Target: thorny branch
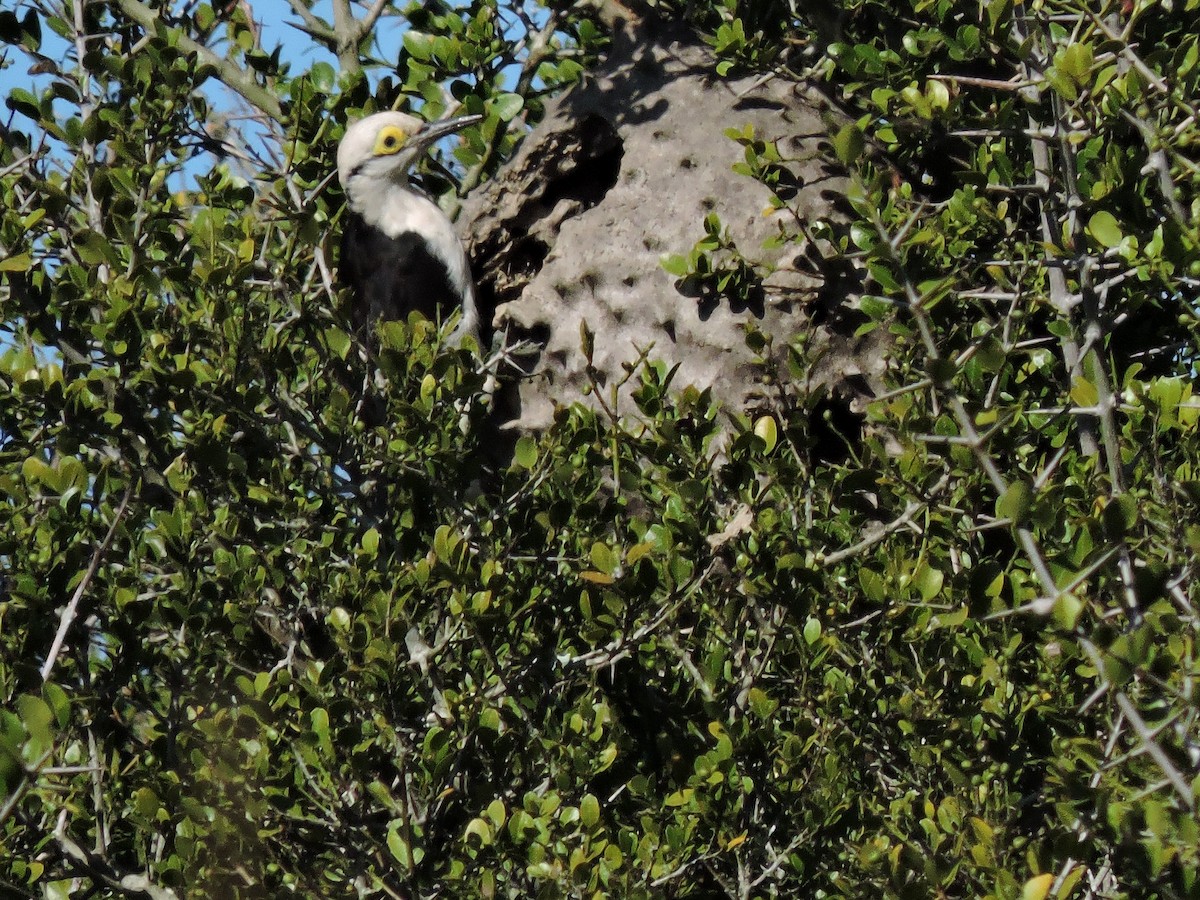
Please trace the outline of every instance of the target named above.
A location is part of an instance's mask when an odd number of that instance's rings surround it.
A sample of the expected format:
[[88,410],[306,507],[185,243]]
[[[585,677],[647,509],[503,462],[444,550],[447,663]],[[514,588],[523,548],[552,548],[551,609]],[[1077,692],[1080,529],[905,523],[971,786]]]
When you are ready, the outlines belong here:
[[[182,30],[177,29],[173,31],[177,38],[179,47],[187,52],[195,54],[201,61],[215,70],[219,79],[253,106],[277,121],[283,120],[283,109],[274,93],[255,79],[251,72],[238,65],[235,61],[218,55]],[[118,7],[131,19],[139,24],[149,33],[154,33],[163,24],[160,13],[138,0],[115,0]]]
[[[1028,130],[1035,173],[1034,197],[1046,254],[1040,265],[1048,283],[1050,304],[1071,327],[1060,340],[1068,384],[1083,378],[1095,388],[1096,402],[1084,408],[1075,403],[1064,408],[1075,424],[1081,452],[1096,459],[1107,476],[1110,503],[1126,491],[1116,393],[1104,353],[1107,336],[1104,310],[1115,306],[1108,295],[1125,283],[1124,273],[1111,274],[1105,260],[1083,250],[1088,240],[1080,212],[1085,206],[1076,175],[1076,143],[1056,126],[1048,130],[1033,110],[1035,103],[1049,102],[1055,122],[1068,122],[1079,112],[1056,91],[1040,92],[1056,48],[1055,37],[1018,1],[1013,18],[1013,40],[1028,50],[1020,75],[1021,89],[1031,105]],[[1057,599],[1081,587],[1090,577],[1113,563],[1125,593],[1125,610],[1135,622],[1141,614],[1135,577],[1136,564],[1129,544],[1122,536],[1065,585],[1057,584],[1038,539],[1028,526],[1012,523],[1019,544],[1041,587],[1043,598],[1011,612],[1050,613]],[[1107,693],[1144,753],[1153,761],[1183,806],[1191,810],[1195,803],[1190,783],[1160,743],[1159,730],[1147,726],[1131,693],[1101,675],[1100,685],[1084,707]],[[947,382],[932,385],[955,419],[960,437],[953,439],[969,448],[999,496],[1010,486],[988,447],[988,436],[979,433],[961,395]],[[878,216],[874,220],[885,251],[901,274],[907,307],[929,361],[942,359],[924,299],[907,273],[900,252],[903,235],[888,234]],[[1148,171],[1157,174],[1163,205],[1169,214],[1181,219],[1177,192],[1166,160],[1148,123],[1125,116],[1140,132],[1149,155]],[[1127,51],[1117,54],[1139,69],[1146,68],[1128,46],[1128,37],[1100,19],[1080,16],[1069,22],[1075,29],[1063,41],[1078,41],[1089,28],[1098,27],[1109,40],[1120,42]],[[1100,673],[1106,672],[1101,651],[1080,633],[1076,636]],[[1185,594],[1177,588],[1171,594],[1185,610],[1192,611]],[[1064,257],[1053,250],[1066,241],[1075,252]],[[981,88],[1011,90],[1014,83],[974,85]],[[1061,450],[1049,466],[1057,466],[1062,457]],[[1040,485],[1050,477],[1047,469],[1038,480]],[[1098,284],[1096,273],[1106,275]]]
[[178,900],[178,896],[173,890],[157,885],[144,875],[121,874],[102,857],[83,848],[72,838],[67,829],[68,810],[64,809],[60,813],[54,837],[63,855],[81,868],[94,880],[127,896],[147,898],[151,900]]
[[105,536],[95,549],[88,567],[71,598],[60,614],[60,622],[57,632],[41,669],[42,681],[48,681],[66,637],[68,631],[75,619],[80,601],[87,590],[111,544],[128,507],[135,486],[132,482],[127,488]]

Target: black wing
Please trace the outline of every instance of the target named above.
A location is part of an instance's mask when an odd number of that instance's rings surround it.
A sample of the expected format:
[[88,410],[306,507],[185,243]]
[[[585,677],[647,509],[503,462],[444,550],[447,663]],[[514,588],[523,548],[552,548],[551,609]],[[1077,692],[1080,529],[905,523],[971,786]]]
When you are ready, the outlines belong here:
[[405,319],[413,310],[436,322],[447,305],[461,303],[442,260],[430,252],[426,243],[417,232],[406,232],[393,238],[364,221],[357,213],[347,209],[339,259],[339,278],[352,292],[352,319],[358,328],[369,327],[379,320]]

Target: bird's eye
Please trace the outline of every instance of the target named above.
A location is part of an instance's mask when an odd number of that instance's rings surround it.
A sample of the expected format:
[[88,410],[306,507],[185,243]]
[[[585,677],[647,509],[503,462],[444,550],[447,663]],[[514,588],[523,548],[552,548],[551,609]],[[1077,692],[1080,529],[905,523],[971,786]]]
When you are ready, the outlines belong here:
[[376,154],[389,154],[397,152],[403,145],[407,137],[403,130],[397,127],[391,126],[382,130],[377,138],[375,149]]

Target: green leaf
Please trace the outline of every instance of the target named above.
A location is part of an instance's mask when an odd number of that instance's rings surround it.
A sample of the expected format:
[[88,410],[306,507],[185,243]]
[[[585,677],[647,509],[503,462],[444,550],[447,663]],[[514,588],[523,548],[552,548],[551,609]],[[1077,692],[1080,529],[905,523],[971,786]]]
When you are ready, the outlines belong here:
[[776,421],[774,417],[769,415],[765,415],[756,420],[753,430],[755,435],[759,437],[765,444],[765,452],[769,454],[774,449],[777,444],[778,438],[778,431]]
[[915,571],[912,578],[912,583],[920,593],[922,600],[926,602],[930,601],[940,593],[944,580],[943,573],[923,562]]
[[653,552],[656,546],[654,542],[650,541],[645,541],[637,544],[630,548],[626,555],[626,564],[633,567],[639,560]]
[[679,807],[687,805],[691,803],[694,793],[693,789],[687,788],[673,793],[667,796],[664,801],[664,805],[668,807]]
[[595,569],[606,574],[613,574],[619,565],[619,557],[604,542],[595,542],[592,547],[590,553],[590,560]]
[[960,607],[959,609],[937,615],[930,622],[931,629],[952,628],[956,628],[962,625],[967,619],[970,611],[965,607]]
[[777,569],[783,571],[793,569],[799,569],[807,567],[808,563],[805,555],[800,553],[788,553],[779,558],[776,564]]
[[32,256],[28,253],[19,253],[21,254],[12,255],[0,260],[0,272],[22,272],[27,271],[32,267],[33,263]]
[[32,762],[52,747],[54,716],[48,704],[39,697],[23,694],[16,697],[16,708],[22,724],[29,737],[29,761]]
[[820,621],[813,617],[807,619],[803,629],[803,635],[807,644],[812,645],[820,639],[822,629]]
[[135,791],[133,797],[133,806],[138,815],[147,820],[153,822],[161,808],[161,801],[157,794],[149,788],[143,787]]
[[1006,360],[1006,356],[1003,345],[993,337],[989,337],[982,342],[975,357],[984,371],[993,373],[1001,370]]
[[944,110],[948,108],[950,103],[950,93],[946,83],[940,80],[931,79],[927,82],[925,92],[927,100],[932,108]]
[[1113,248],[1119,245],[1123,239],[1123,235],[1117,219],[1109,212],[1102,210],[1093,214],[1088,223],[1087,230],[1100,245],[1106,248]]
[[1068,591],[1059,595],[1055,600],[1051,613],[1054,620],[1063,630],[1074,630],[1084,607],[1083,603],[1073,594]]
[[595,334],[590,327],[586,320],[581,320],[579,324],[580,346],[581,351],[588,365],[592,365],[595,345]]
[[464,831],[464,841],[473,836],[477,838],[481,846],[487,846],[491,844],[493,840],[493,832],[491,827],[488,822],[481,818],[474,818],[469,822]]
[[428,61],[433,57],[435,38],[431,35],[410,29],[403,34],[403,45],[406,51],[414,58],[423,62]]
[[996,508],[996,514],[998,518],[1011,520],[1015,525],[1023,525],[1027,520],[1033,504],[1035,495],[1032,485],[1028,482],[1023,480],[1014,480],[997,501]]
[[401,820],[395,820],[388,825],[386,840],[388,849],[393,858],[405,869],[410,869],[413,863],[411,848],[400,832],[405,823]]
[[437,393],[439,386],[439,381],[432,373],[428,373],[423,378],[420,385],[419,395],[422,401],[428,404],[432,402]]
[[1094,55],[1090,46],[1086,44],[1075,43],[1070,45],[1058,54],[1055,63],[1059,70],[1071,78],[1081,87],[1085,86],[1090,80],[1090,71],[1093,64]]
[[864,136],[856,124],[850,123],[843,126],[838,132],[833,141],[835,153],[839,161],[848,168],[854,168],[861,162],[861,158],[865,145]]
[[676,254],[664,255],[660,260],[661,267],[668,273],[677,277],[683,277],[690,271],[689,261],[687,257]]
[[55,474],[52,468],[43,460],[32,455],[24,460],[21,467],[22,476],[28,481],[48,486],[52,486]]
[[323,61],[319,61],[315,63],[310,71],[310,77],[315,88],[324,93],[331,93],[336,83],[336,73],[331,65]]
[[1022,890],[1021,900],[1044,900],[1047,896],[1053,884],[1055,877],[1053,873],[1046,873],[1037,876],[1027,881]]
[[340,328],[336,327],[325,328],[324,337],[331,351],[340,359],[344,359],[348,356],[351,345],[351,338],[349,334]]
[[74,247],[79,259],[87,266],[97,266],[107,263],[115,263],[117,259],[112,243],[103,235],[95,231],[87,230],[75,238]]
[[532,470],[537,465],[538,457],[538,449],[537,442],[531,435],[522,435],[518,440],[514,449],[514,461],[516,465],[526,470]]
[[1077,376],[1073,379],[1071,391],[1069,395],[1072,403],[1079,407],[1092,408],[1098,403],[1099,397],[1097,388],[1089,381],[1081,376]]
[[379,531],[373,527],[365,532],[361,540],[361,549],[366,556],[372,557],[377,554],[381,536]]
[[503,800],[496,798],[490,803],[485,811],[485,815],[494,826],[496,830],[502,829],[507,819],[507,809]]
[[329,728],[329,716],[327,711],[323,708],[318,708],[311,711],[309,717],[312,731],[316,736],[321,745],[327,745],[330,739]]
[[66,693],[61,687],[52,682],[48,682],[43,685],[42,692],[45,700],[53,712],[55,721],[59,729],[66,729],[70,719],[70,703]]
[[492,103],[492,109],[502,122],[510,121],[524,108],[524,99],[518,94],[509,93],[499,95]]
[[866,568],[861,568],[858,575],[860,584],[869,599],[875,602],[883,602],[886,594],[886,582],[878,573]]
[[593,794],[589,793],[582,798],[579,806],[580,814],[580,819],[583,825],[588,828],[594,827],[600,819],[600,805],[598,800]]
[[1120,540],[1132,531],[1137,522],[1138,516],[1138,506],[1136,496],[1130,493],[1125,493],[1111,499],[1105,506],[1102,517],[1106,536],[1111,540]]
[[1011,0],[987,0],[985,9],[986,8],[989,30],[995,32],[1002,22],[1003,22],[1011,2]]
[[7,103],[8,107],[36,121],[42,117],[38,98],[29,91],[19,87],[14,87],[8,92]]
[[761,720],[767,720],[777,711],[780,705],[778,701],[773,700],[765,691],[756,687],[749,691],[747,697],[752,712]]

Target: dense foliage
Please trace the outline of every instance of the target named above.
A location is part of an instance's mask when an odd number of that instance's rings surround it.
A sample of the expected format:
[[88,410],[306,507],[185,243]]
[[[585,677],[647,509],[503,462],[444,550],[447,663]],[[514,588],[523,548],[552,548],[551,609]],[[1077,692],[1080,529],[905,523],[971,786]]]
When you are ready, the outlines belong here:
[[[331,279],[329,249],[342,202],[327,178],[345,119],[403,99],[432,118],[455,106],[487,116],[426,175],[445,195],[493,175],[547,96],[579,75],[606,38],[582,8],[483,1],[411,10],[397,68],[371,39],[394,8],[334,2],[332,19],[296,0],[296,20],[339,61],[292,73],[239,5],[188,4],[161,16],[139,2],[28,1],[0,12],[0,66],[32,67],[31,86],[9,91],[0,173],[0,890],[14,897],[802,896],[1189,897],[1199,894],[1196,551],[1200,550],[1200,402],[1195,397],[1200,41],[1195,0],[1055,3],[846,0],[817,9],[756,0],[660,5],[658,15],[686,16],[714,51],[714,78],[754,71],[818,84],[854,121],[832,129],[828,144],[855,175],[851,224],[796,221],[777,240],[830,246],[865,273],[859,328],[891,332],[890,386],[871,404],[860,435],[823,420],[808,337],[749,334],[774,399],[760,410],[721,410],[651,359],[635,370],[636,408],[563,408],[550,432],[520,439],[510,462],[495,467],[484,367],[470,348],[443,348],[428,322],[387,323],[374,341],[350,331]],[[720,289],[739,291],[755,252],[711,240],[680,265],[729,273]],[[747,151],[740,173],[784,191],[778,150],[728,124]],[[249,106],[239,118],[220,84]]]

